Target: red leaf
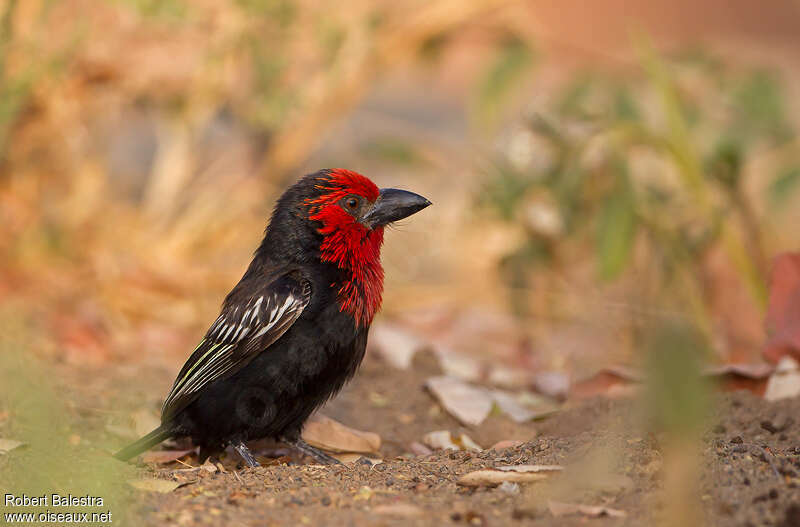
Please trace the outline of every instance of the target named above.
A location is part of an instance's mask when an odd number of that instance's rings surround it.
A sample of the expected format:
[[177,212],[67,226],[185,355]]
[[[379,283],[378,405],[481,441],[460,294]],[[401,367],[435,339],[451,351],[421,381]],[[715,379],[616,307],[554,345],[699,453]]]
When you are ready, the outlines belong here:
[[766,325],[769,338],[764,351],[764,355],[767,360],[776,363],[785,355],[792,356],[800,361],[800,253],[783,253],[775,258],[771,275],[768,309],[766,319]]
[[570,389],[569,397],[572,399],[585,399],[599,395],[616,396],[623,396],[630,395],[634,389],[635,385],[641,382],[642,378],[641,374],[635,370],[622,366],[614,366],[601,370],[589,377],[574,383]]

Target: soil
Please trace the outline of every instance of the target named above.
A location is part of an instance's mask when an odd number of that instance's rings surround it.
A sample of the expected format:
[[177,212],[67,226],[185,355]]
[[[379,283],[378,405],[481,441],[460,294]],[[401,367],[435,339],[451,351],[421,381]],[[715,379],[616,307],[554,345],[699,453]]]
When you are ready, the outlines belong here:
[[[168,494],[147,493],[135,513],[135,524],[148,525],[493,525],[652,525],[671,514],[676,505],[664,493],[664,465],[670,457],[658,436],[642,429],[634,400],[598,398],[572,405],[544,420],[519,425],[504,416],[493,415],[479,427],[466,429],[441,409],[423,387],[424,379],[437,373],[435,362],[423,355],[409,371],[398,371],[369,356],[353,383],[323,409],[323,413],[352,427],[379,433],[383,439],[380,463],[374,465],[365,459],[337,466],[317,465],[278,445],[252,445],[263,467],[245,469],[234,454],[224,455],[215,472],[185,466],[198,464],[190,455],[177,464],[141,467],[144,474],[185,484]],[[770,403],[743,391],[720,395],[697,454],[703,458],[697,476],[699,512],[710,526],[761,526],[800,527],[800,398]],[[473,488],[457,485],[458,477],[477,469],[519,464],[563,465],[566,470],[542,482]],[[411,444],[434,429],[466,433],[485,449],[502,440],[517,439],[525,442],[509,448],[477,451],[438,451],[428,455],[413,455]],[[625,517],[572,515],[555,517],[548,508],[548,500],[602,506],[624,511]]]

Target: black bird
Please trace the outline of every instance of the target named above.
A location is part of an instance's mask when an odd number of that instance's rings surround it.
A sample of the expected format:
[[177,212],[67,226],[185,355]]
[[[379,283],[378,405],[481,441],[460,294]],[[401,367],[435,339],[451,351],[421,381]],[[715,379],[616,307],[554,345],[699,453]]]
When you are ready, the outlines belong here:
[[200,461],[231,445],[251,467],[259,465],[244,442],[269,437],[286,443],[326,464],[337,460],[302,441],[300,436],[304,422],[316,408],[329,399],[354,375],[364,355],[369,327],[382,302],[383,278],[380,254],[385,226],[430,206],[428,199],[413,193],[395,189],[379,189],[366,177],[344,169],[328,169],[304,176],[279,198],[264,237],[243,277],[224,300],[221,312],[181,370],[163,404],[160,427],[115,454],[118,459],[128,460],[170,437],[189,436],[200,448]]

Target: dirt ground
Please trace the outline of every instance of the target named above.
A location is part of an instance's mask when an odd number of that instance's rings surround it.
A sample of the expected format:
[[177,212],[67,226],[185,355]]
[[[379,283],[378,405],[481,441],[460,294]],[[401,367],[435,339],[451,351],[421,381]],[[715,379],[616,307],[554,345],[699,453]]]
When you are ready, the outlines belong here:
[[[354,428],[380,433],[383,440],[380,463],[373,465],[365,460],[337,466],[314,465],[279,445],[253,445],[263,467],[244,469],[235,454],[222,457],[222,470],[191,469],[198,461],[191,455],[166,466],[146,465],[141,468],[143,476],[178,481],[184,485],[165,495],[131,490],[137,502],[134,523],[144,525],[538,525],[652,525],[669,512],[661,487],[665,460],[659,438],[642,430],[634,400],[598,398],[572,405],[548,418],[519,425],[504,416],[493,415],[479,427],[466,429],[442,410],[423,387],[424,379],[437,373],[435,361],[424,355],[405,373],[387,366],[378,358],[369,356],[353,383],[322,412]],[[800,526],[800,398],[768,403],[744,391],[721,395],[702,441],[699,477],[701,511],[710,526]],[[457,485],[458,477],[477,469],[519,464],[563,465],[565,470],[543,482],[474,488]],[[466,433],[485,449],[502,440],[523,440],[520,446],[476,452],[439,451],[429,455],[413,455],[411,444],[434,429]],[[626,517],[570,515],[555,517],[548,508],[548,500],[603,506],[626,512]]]

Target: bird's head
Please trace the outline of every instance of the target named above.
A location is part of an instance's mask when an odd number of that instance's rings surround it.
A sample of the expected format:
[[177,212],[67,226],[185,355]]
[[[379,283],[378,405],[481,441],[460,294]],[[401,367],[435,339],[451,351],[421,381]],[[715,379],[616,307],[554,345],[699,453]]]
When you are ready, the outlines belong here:
[[322,222],[321,234],[332,234],[336,231],[344,231],[358,239],[368,235],[369,231],[381,231],[384,226],[409,216],[432,204],[426,198],[411,192],[390,188],[380,189],[368,178],[355,172],[343,169],[324,170],[314,175],[315,181],[314,188],[316,195],[305,200],[309,207],[309,219]]
[[380,189],[368,178],[355,172],[343,169],[329,169],[309,176],[313,185],[313,195],[305,199],[309,219],[317,225],[317,232],[322,235],[320,257],[322,261],[331,263],[348,273],[348,278],[341,286],[339,294],[345,308],[353,312],[357,319],[368,322],[380,306],[383,278],[383,272],[380,262],[380,248],[382,244],[384,226],[407,217],[429,206],[431,202],[416,193],[390,188]]

